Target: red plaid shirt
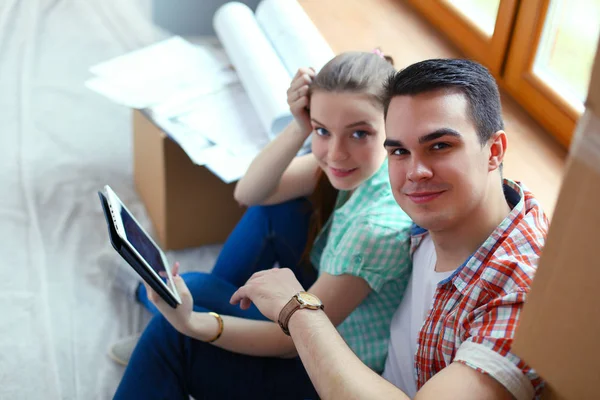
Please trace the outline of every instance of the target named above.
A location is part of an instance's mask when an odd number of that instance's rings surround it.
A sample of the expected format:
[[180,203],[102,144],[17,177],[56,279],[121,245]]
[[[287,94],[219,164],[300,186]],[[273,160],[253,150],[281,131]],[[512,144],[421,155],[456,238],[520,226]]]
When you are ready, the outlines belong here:
[[[508,202],[514,206],[511,212],[472,256],[447,279],[438,284],[432,308],[419,333],[415,364],[418,389],[437,373],[454,361],[460,362],[481,372],[492,376],[510,390],[517,399],[530,399],[539,397],[543,382],[533,369],[511,352],[511,346],[522,308],[531,284],[547,234],[548,221],[539,204],[530,192],[517,183],[504,180],[504,191]],[[411,252],[415,251],[426,232],[421,229],[414,232],[412,237]],[[526,384],[527,380],[531,382],[531,386]]]

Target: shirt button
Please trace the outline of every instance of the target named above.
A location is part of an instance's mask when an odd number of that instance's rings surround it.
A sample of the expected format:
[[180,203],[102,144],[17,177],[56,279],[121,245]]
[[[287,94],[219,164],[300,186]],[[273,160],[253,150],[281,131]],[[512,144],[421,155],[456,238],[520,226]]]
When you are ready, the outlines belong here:
[[354,263],[356,264],[358,264],[362,263],[363,259],[362,255],[358,254],[357,253],[354,257]]

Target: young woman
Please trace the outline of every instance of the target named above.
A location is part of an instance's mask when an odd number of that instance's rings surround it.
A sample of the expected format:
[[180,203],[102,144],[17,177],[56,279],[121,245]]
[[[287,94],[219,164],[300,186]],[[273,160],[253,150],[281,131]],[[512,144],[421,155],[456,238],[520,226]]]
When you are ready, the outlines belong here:
[[[258,155],[236,188],[235,197],[240,203],[250,207],[225,244],[212,274],[194,273],[179,277],[177,264],[172,273],[184,303],[173,310],[153,292],[142,286],[137,298],[158,314],[149,324],[136,346],[115,398],[236,398],[317,398],[316,393],[295,351],[294,344],[278,325],[267,320],[254,307],[244,310],[228,304],[231,296],[254,272],[278,265],[292,269],[305,287],[322,300],[327,314],[355,353],[376,372],[382,371],[386,356],[390,321],[401,299],[410,273],[409,242],[410,219],[397,205],[392,195],[387,175],[383,108],[381,96],[384,80],[394,72],[393,66],[378,53],[345,53],[333,58],[317,75],[310,69],[299,69],[288,91],[288,101],[295,121]],[[312,154],[295,157],[308,136],[312,134]]]

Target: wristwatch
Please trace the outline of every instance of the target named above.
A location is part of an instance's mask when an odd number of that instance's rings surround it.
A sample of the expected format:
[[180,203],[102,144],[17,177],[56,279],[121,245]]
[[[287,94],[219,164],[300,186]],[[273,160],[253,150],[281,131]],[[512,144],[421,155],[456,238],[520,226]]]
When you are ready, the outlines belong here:
[[307,308],[305,309],[315,310],[324,309],[324,306],[318,297],[310,293],[302,291],[294,295],[290,301],[284,306],[279,315],[278,322],[279,325],[285,334],[289,336],[288,324],[291,317],[296,310]]

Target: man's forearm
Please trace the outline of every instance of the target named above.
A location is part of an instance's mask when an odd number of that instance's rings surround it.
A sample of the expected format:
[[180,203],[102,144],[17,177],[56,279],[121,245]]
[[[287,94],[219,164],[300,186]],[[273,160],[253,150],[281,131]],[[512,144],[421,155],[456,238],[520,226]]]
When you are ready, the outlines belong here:
[[370,369],[352,352],[323,311],[299,310],[293,314],[288,326],[300,357],[313,383],[321,398],[326,399],[353,399],[384,398],[409,399],[402,392]]

